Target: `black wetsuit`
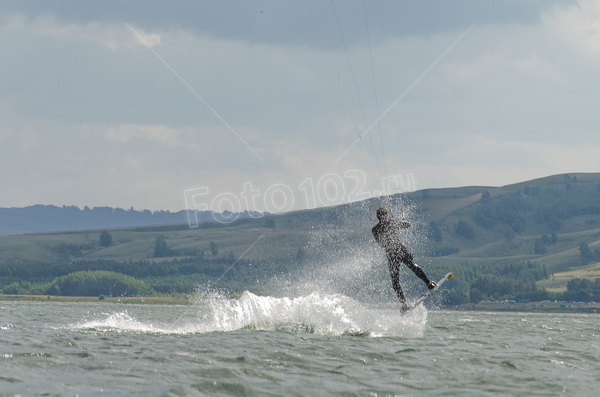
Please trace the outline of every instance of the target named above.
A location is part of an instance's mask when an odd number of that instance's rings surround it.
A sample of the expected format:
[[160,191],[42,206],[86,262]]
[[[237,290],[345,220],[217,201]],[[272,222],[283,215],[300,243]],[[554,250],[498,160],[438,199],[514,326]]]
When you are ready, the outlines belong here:
[[372,228],[372,232],[378,244],[385,249],[388,261],[388,266],[392,282],[392,286],[401,302],[406,302],[399,280],[399,268],[401,263],[403,263],[428,285],[430,282],[422,269],[413,262],[413,256],[409,249],[402,243],[400,236],[400,230],[410,227],[410,223],[403,220],[402,221],[391,218],[391,219],[380,221],[377,225]]

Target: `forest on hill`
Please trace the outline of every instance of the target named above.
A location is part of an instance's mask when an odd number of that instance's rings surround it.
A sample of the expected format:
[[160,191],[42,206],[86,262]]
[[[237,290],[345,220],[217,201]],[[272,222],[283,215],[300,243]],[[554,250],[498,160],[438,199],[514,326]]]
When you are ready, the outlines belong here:
[[[357,299],[382,302],[393,299],[384,255],[373,240],[370,230],[374,224],[370,209],[389,202],[380,198],[332,207],[260,217],[241,218],[232,223],[204,222],[194,229],[185,224],[28,235],[0,235],[0,288],[6,293],[67,294],[64,285],[67,275],[90,287],[77,290],[86,295],[99,293],[87,280],[93,279],[98,286],[116,276],[129,287],[118,293],[132,295],[189,293],[198,288],[219,288],[234,293],[250,290],[257,293],[287,296],[317,290],[346,294]],[[413,251],[418,262],[434,280],[451,271],[457,276],[447,283],[435,304],[443,305],[506,299],[600,301],[600,284],[593,271],[565,280],[557,275],[578,269],[594,269],[600,258],[600,173],[559,175],[502,187],[471,187],[424,190],[390,197],[391,210],[397,216],[405,216],[412,224],[403,237]],[[418,294],[424,287],[405,269],[401,278],[409,294]],[[102,295],[117,294],[106,289]]]

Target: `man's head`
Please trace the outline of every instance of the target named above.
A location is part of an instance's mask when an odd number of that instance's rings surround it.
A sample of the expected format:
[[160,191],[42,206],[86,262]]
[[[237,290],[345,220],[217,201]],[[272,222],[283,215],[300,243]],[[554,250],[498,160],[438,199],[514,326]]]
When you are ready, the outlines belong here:
[[377,217],[379,221],[383,221],[383,220],[387,219],[388,212],[386,208],[382,206],[381,206],[377,208],[376,213]]

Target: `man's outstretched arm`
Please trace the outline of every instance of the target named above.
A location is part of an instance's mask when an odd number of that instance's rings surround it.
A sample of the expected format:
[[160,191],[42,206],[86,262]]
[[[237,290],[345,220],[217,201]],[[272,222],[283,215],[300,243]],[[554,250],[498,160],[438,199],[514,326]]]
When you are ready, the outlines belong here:
[[396,220],[397,227],[400,229],[405,229],[410,227],[411,225],[408,221],[404,220]]

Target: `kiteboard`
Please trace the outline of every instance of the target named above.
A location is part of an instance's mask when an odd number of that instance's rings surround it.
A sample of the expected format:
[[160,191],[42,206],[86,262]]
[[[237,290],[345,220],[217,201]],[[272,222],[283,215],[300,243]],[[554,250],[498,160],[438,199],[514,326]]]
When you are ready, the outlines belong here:
[[414,309],[420,304],[424,301],[434,292],[441,287],[442,284],[449,279],[453,277],[453,273],[447,273],[441,280],[437,282],[437,286],[433,289],[429,290],[418,298],[411,304],[410,303],[408,309],[404,310],[403,309],[403,313],[407,313]]

